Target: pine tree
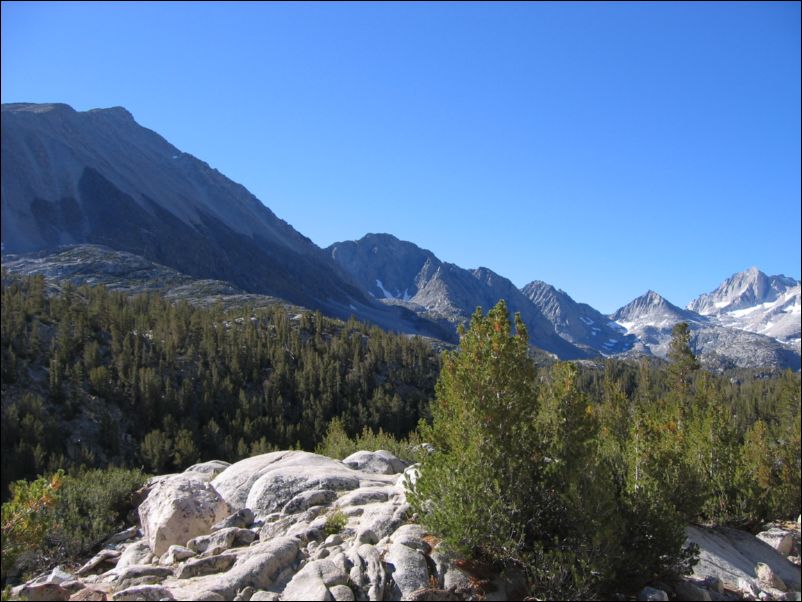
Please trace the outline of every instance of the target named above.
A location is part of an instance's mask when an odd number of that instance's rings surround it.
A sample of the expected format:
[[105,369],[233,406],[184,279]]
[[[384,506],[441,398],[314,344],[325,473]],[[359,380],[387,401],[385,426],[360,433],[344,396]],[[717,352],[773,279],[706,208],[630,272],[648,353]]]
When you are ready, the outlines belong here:
[[506,304],[501,300],[485,317],[479,309],[473,314],[468,332],[461,329],[460,350],[445,355],[432,409],[433,423],[421,434],[437,451],[423,459],[420,477],[411,496],[412,505],[429,528],[442,535],[448,544],[465,553],[486,555],[495,558],[519,558],[533,534],[530,529],[537,526],[530,513],[540,510],[532,498],[546,459],[533,445],[537,398],[535,367],[528,357],[528,335],[519,315],[515,317],[516,333],[512,335]]
[[691,381],[692,374],[700,368],[700,364],[690,348],[690,330],[688,324],[682,321],[674,326],[668,352],[668,359],[670,363],[669,372],[677,392],[684,396],[686,394]]

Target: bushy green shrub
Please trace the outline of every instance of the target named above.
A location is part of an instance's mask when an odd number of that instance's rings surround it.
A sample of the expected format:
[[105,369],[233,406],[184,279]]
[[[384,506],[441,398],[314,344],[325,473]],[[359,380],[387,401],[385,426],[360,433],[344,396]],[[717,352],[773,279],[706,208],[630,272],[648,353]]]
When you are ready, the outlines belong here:
[[754,423],[746,432],[741,450],[736,478],[740,500],[739,506],[743,520],[752,522],[780,518],[792,519],[799,514],[800,504],[800,424],[798,415],[794,421],[783,424],[770,425],[761,420]]
[[54,545],[57,556],[64,560],[73,559],[91,550],[111,535],[125,527],[128,513],[133,509],[133,493],[144,484],[146,477],[139,469],[129,469],[110,467],[105,469],[82,469],[64,477],[59,503],[54,508],[55,524],[48,538]]
[[325,437],[316,447],[315,452],[325,456],[337,459],[343,459],[357,451],[355,441],[349,438],[341,419],[335,416],[329,423]]
[[462,331],[459,351],[445,354],[432,408],[433,423],[420,434],[435,447],[435,452],[422,459],[421,475],[409,497],[413,509],[429,529],[441,536],[446,544],[464,554],[499,561],[525,562],[527,555],[540,553],[539,532],[545,514],[553,512],[555,499],[545,485],[546,473],[551,460],[536,443],[535,421],[538,407],[535,369],[528,357],[528,337],[525,328],[516,315],[516,334],[511,337],[509,318],[505,304],[500,302],[485,318],[479,308],[474,314],[468,332]]
[[2,516],[3,553],[2,558],[3,580],[19,561],[17,569],[27,572],[41,571],[58,562],[76,561],[107,538],[127,525],[129,512],[133,509],[133,493],[144,484],[146,477],[140,470],[110,467],[103,469],[82,469],[67,475],[61,470],[48,477],[40,477],[34,481],[18,481],[11,486],[12,498],[3,505]]

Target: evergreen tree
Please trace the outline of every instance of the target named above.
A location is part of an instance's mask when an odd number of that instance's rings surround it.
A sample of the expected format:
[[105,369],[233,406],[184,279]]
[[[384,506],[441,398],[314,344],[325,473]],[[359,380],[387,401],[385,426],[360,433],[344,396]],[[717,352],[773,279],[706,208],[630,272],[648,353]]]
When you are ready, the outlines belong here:
[[688,389],[691,380],[692,374],[700,368],[700,364],[690,348],[690,330],[688,324],[684,322],[680,322],[675,325],[672,330],[672,338],[669,344],[668,357],[670,364],[669,370],[673,383],[679,394],[684,396]]
[[515,319],[516,333],[512,337],[507,306],[502,300],[484,316],[480,308],[473,314],[468,332],[461,330],[460,350],[445,354],[432,411],[432,426],[424,429],[422,437],[433,445],[436,451],[423,459],[411,503],[425,524],[442,535],[447,543],[464,553],[486,555],[496,559],[520,558],[538,523],[532,515],[540,510],[533,496],[548,460],[534,444],[534,424],[537,411],[536,371],[528,356],[528,336],[519,315]]

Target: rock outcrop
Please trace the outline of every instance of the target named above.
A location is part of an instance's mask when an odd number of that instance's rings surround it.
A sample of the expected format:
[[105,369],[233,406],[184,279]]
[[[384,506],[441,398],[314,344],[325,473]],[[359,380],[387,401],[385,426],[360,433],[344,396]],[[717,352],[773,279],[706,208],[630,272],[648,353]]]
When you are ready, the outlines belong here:
[[[414,468],[387,451],[359,452],[341,461],[302,451],[283,451],[256,456],[231,465],[215,461],[193,466],[183,473],[153,478],[139,512],[142,530],[131,529],[90,560],[78,572],[81,577],[73,581],[76,599],[143,600],[338,600],[463,599],[468,580],[454,578],[462,573],[454,566],[452,557],[437,549],[436,541],[419,526],[409,524],[404,472],[414,473]],[[30,596],[46,585],[48,594],[68,599],[70,591],[43,578],[25,585]]]
[[[802,587],[800,583],[800,568],[777,550],[760,538],[743,531],[727,527],[709,528],[693,526],[686,528],[687,541],[699,546],[699,562],[695,565],[693,572],[698,584],[707,584],[718,582],[718,587],[711,587],[714,591],[718,589],[736,593],[748,599],[787,599],[787,591],[799,592]],[[776,531],[773,535],[782,542],[783,538]]]
[[208,533],[212,525],[225,518],[230,512],[230,508],[214,487],[202,480],[193,477],[189,475],[175,475],[156,483],[138,510],[146,543],[154,555],[159,556],[166,552],[171,545],[184,545],[194,537]]
[[[524,576],[510,569],[493,577],[470,575],[468,568],[422,527],[411,522],[404,483],[416,476],[416,469],[387,452],[359,452],[342,462],[307,452],[285,451],[261,455],[227,466],[212,462],[190,468],[185,473],[152,479],[147,497],[138,508],[143,530],[133,527],[108,540],[104,549],[73,574],[58,568],[16,588],[13,593],[35,599],[108,600],[424,600],[521,599],[527,590]],[[693,577],[664,587],[677,600],[791,599],[799,589],[799,569],[776,549],[787,546],[786,533],[781,528],[759,538],[733,529],[688,528],[688,539],[700,546],[700,562]],[[639,600],[669,599],[662,587],[642,590]]]

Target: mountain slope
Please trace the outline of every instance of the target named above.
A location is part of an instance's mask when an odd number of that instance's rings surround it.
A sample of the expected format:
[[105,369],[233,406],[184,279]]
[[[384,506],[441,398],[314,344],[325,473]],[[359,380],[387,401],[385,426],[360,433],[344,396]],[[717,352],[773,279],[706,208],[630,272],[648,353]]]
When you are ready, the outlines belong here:
[[63,104],[11,104],[2,106],[2,244],[4,253],[21,253],[90,242],[138,255],[196,278],[210,278],[228,281],[248,292],[271,295],[342,318],[353,314],[388,328],[443,336],[442,330],[409,312],[375,303],[319,248],[268,209],[247,190],[189,154],[182,152],[154,132],[138,125],[125,109],[117,108],[78,112]]
[[721,326],[715,319],[675,306],[654,291],[649,291],[613,313],[610,318],[626,329],[627,333],[634,335],[657,356],[666,357],[673,327],[677,322],[687,322],[691,330],[691,347],[704,363],[711,367],[724,368],[737,367],[767,367],[800,369],[800,354],[766,336]]
[[49,289],[56,293],[62,289],[66,282],[74,286],[89,285],[102,287],[130,295],[149,293],[158,293],[170,300],[184,300],[198,306],[208,306],[221,303],[226,307],[248,305],[254,307],[263,307],[281,304],[282,300],[271,296],[246,293],[228,282],[217,280],[192,278],[173,269],[147,260],[140,256],[98,245],[86,245],[71,246],[19,255],[7,254],[3,256],[2,267],[10,274],[25,276],[43,276]]
[[744,271],[734,274],[713,291],[706,293],[689,303],[688,308],[703,315],[715,317],[721,325],[766,335],[785,343],[799,345],[802,328],[802,298],[800,282],[783,275],[768,276],[754,267]]
[[587,304],[576,302],[566,293],[545,282],[536,280],[523,287],[521,291],[544,315],[554,326],[557,333],[568,341],[578,345],[589,347],[603,354],[621,353],[630,350],[637,341],[636,336],[623,334],[620,326]]
[[326,249],[334,260],[371,294],[389,304],[401,304],[428,318],[439,319],[454,324],[465,322],[479,305],[486,311],[504,298],[511,313],[519,312],[526,325],[533,345],[555,354],[562,359],[585,358],[595,354],[577,347],[557,334],[551,324],[535,306],[507,279],[485,268],[469,270],[441,261],[429,251],[388,234],[368,234],[359,240],[335,243]]

